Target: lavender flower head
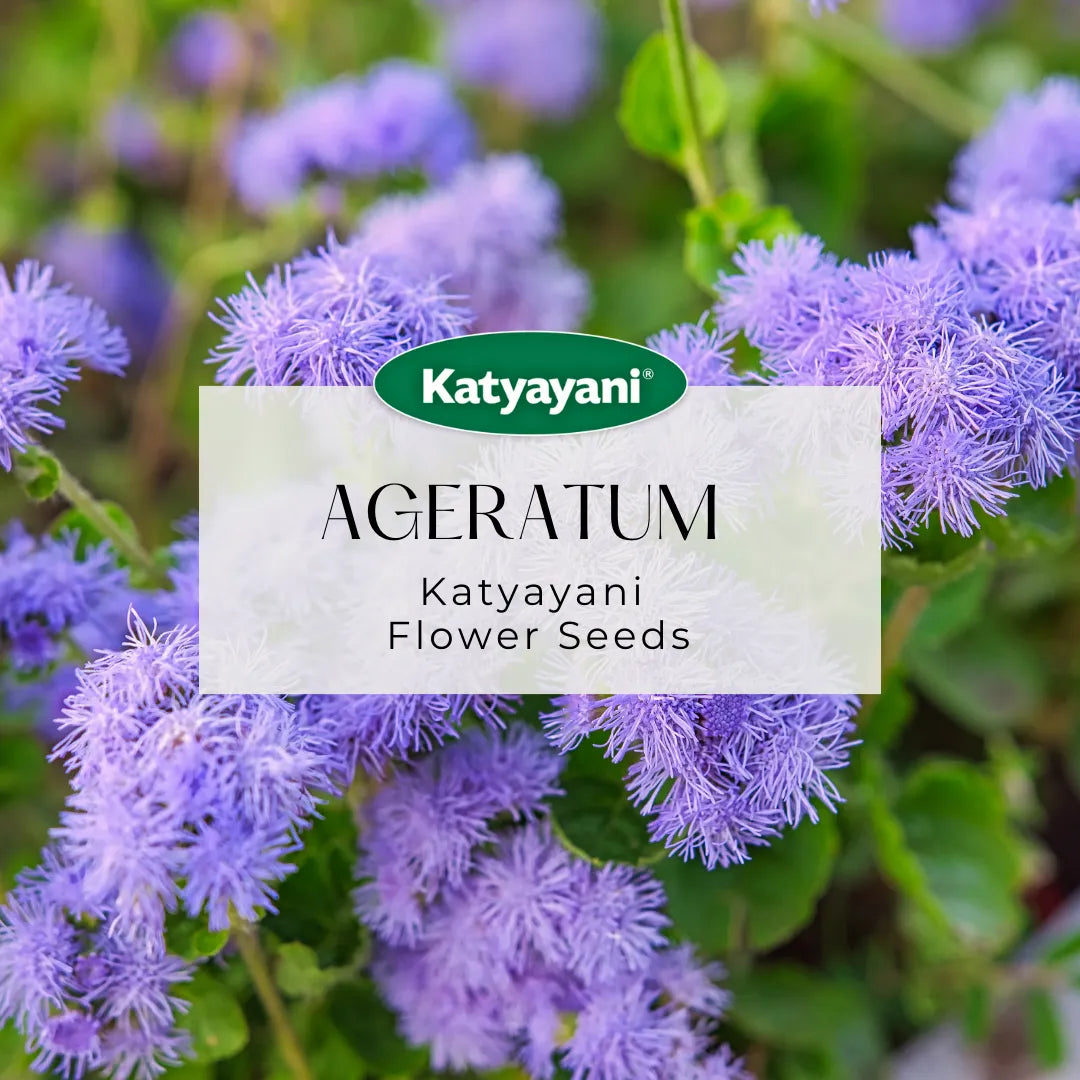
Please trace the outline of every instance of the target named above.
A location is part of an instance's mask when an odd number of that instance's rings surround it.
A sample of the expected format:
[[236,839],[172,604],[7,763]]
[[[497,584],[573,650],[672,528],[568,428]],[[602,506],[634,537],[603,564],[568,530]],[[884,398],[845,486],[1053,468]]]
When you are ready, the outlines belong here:
[[450,69],[465,83],[495,90],[507,100],[534,115],[563,119],[576,113],[589,96],[596,82],[600,58],[601,22],[589,0],[469,0],[456,6],[449,17],[445,49]]
[[72,792],[55,834],[61,856],[80,880],[84,904],[114,911],[110,931],[127,941],[143,945],[160,938],[165,911],[181,906],[192,916],[206,910],[212,929],[227,928],[230,906],[247,919],[274,908],[275,884],[291,869],[285,861],[323,792],[332,788],[325,766],[331,751],[324,733],[302,727],[292,708],[282,698],[198,695],[197,630],[186,626],[157,636],[134,616],[126,649],[105,653],[78,673],[79,690],[69,698],[58,724],[65,733],[54,754],[71,774]]
[[421,195],[388,197],[373,206],[362,220],[357,239],[368,251],[397,259],[414,274],[435,274],[444,279],[447,290],[462,296],[475,316],[474,329],[481,332],[516,329],[571,330],[579,327],[589,300],[586,278],[554,246],[561,228],[558,191],[539,171],[534,161],[522,155],[502,155],[464,166],[446,186]]
[[0,1023],[11,1022],[24,1037],[35,1069],[78,1080],[89,1070],[100,1069],[119,1080],[157,1076],[166,1067],[178,1065],[189,1048],[188,1036],[174,1025],[188,1005],[175,994],[175,987],[191,978],[191,967],[166,952],[160,941],[137,947],[110,932],[112,911],[85,904],[79,873],[49,850],[42,866],[21,875],[0,909]]
[[961,207],[975,208],[1010,197],[1051,201],[1064,197],[1080,177],[1080,83],[1073,79],[1060,77],[1049,79],[1033,94],[1015,96],[1004,106],[988,129],[975,139],[958,157],[951,195]]
[[921,52],[940,52],[956,47],[971,37],[981,24],[993,16],[1005,6],[1006,0],[884,0],[880,13],[882,27],[890,38],[905,49]]
[[129,351],[120,331],[110,326],[104,313],[88,300],[76,297],[63,287],[53,286],[53,271],[34,262],[22,262],[11,277],[0,267],[0,468],[12,469],[12,453],[22,451],[37,437],[64,425],[53,412],[67,383],[78,378],[82,366],[112,374],[120,374],[129,362]]
[[841,798],[829,773],[847,765],[857,699],[810,695],[766,696],[722,695],[707,697],[664,695],[613,695],[607,698],[569,697],[556,700],[556,711],[546,718],[547,734],[563,750],[571,749],[584,740],[602,737],[606,755],[616,761],[627,761],[628,792],[650,820],[650,836],[684,859],[699,857],[709,868],[747,861],[750,847],[766,843],[785,826],[796,826],[805,816],[816,822],[819,806],[831,810]]
[[158,337],[169,298],[169,283],[153,252],[139,234],[129,231],[95,231],[73,222],[54,225],[41,238],[38,246],[43,260],[54,267],[55,276],[99,304],[123,331],[136,358],[144,361],[148,359]]
[[145,103],[130,97],[122,97],[115,102],[102,119],[101,136],[109,151],[119,164],[136,175],[154,176],[162,171],[169,158],[169,151],[161,124],[150,108]]
[[223,11],[208,10],[197,12],[186,19],[176,31],[170,43],[170,63],[177,79],[182,86],[192,91],[203,91],[217,89],[243,79],[248,59],[248,49],[243,30],[232,16]]
[[664,890],[648,872],[623,865],[593,866],[568,853],[554,838],[546,819],[548,801],[555,795],[560,762],[538,733],[520,726],[505,736],[475,730],[418,762],[401,766],[365,808],[357,910],[379,940],[373,969],[379,988],[400,1017],[401,1030],[412,1042],[429,1044],[433,1069],[520,1067],[535,1080],[553,1080],[557,1063],[581,1080],[636,1080],[644,1074],[662,1080],[690,1077],[747,1080],[747,1074],[725,1046],[712,1052],[710,1032],[726,1006],[719,965],[699,966],[688,947],[670,947],[665,939]]
[[317,173],[342,178],[368,178],[404,170],[418,170],[434,181],[444,180],[475,151],[475,129],[441,73],[405,60],[390,60],[376,66],[361,79],[348,77],[295,94],[278,112],[249,119],[232,149],[230,172],[234,186],[246,209],[263,214],[296,199],[306,179]]
[[940,241],[918,256],[882,255],[864,266],[837,263],[814,237],[780,238],[771,249],[755,241],[736,254],[738,273],[721,279],[717,321],[724,330],[742,330],[760,351],[765,369],[780,383],[881,386],[882,398],[883,471],[882,476],[883,542],[895,546],[909,543],[912,535],[933,519],[945,530],[971,535],[983,515],[1000,515],[1019,484],[1042,485],[1065,469],[1080,431],[1080,398],[1063,380],[1061,371],[1031,336],[1000,321],[988,321],[984,298],[963,261]]
[[261,286],[252,280],[244,290],[221,303],[221,312],[213,317],[224,329],[223,343],[214,350],[209,362],[221,364],[216,374],[219,383],[265,385],[369,385],[381,364],[410,348],[463,333],[469,324],[466,310],[454,304],[434,276],[411,277],[395,262],[370,254],[368,248],[357,239],[341,245],[333,236],[315,253],[305,253],[283,268],[276,269]]
[[648,347],[671,360],[681,368],[691,386],[728,386],[741,385],[743,378],[732,369],[733,352],[730,343],[734,335],[723,335],[706,325],[706,316],[702,316],[698,323],[681,324],[669,330],[662,331],[647,340]]

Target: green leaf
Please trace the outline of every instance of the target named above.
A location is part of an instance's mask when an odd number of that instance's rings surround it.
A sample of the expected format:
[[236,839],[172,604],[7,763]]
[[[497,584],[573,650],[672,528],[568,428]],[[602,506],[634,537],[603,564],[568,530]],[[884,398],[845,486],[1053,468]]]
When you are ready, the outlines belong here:
[[396,1018],[383,1002],[371,983],[365,980],[340,984],[332,989],[327,999],[328,1013],[335,1027],[372,1071],[380,1075],[399,1076],[413,1075],[426,1064],[428,1055],[423,1048],[409,1045],[397,1031]]
[[990,1036],[993,1018],[993,997],[991,989],[985,983],[979,983],[969,987],[965,994],[961,1022],[964,1037],[969,1043],[976,1044],[985,1043]]
[[864,746],[885,750],[891,746],[914,714],[915,702],[913,695],[907,690],[902,672],[894,670],[886,675],[881,694],[866,705],[859,715],[859,734]]
[[[688,138],[681,125],[666,39],[664,33],[655,33],[644,42],[628,69],[624,81],[618,115],[619,122],[630,143],[642,153],[664,159],[682,170]],[[720,132],[726,118],[728,105],[727,89],[720,69],[704,51],[694,46],[691,56],[691,75],[694,80],[699,103],[703,138],[710,140]]]
[[803,967],[785,963],[757,967],[742,974],[729,976],[728,983],[732,996],[729,1018],[747,1035],[770,1046],[831,1057],[835,1066],[830,1071],[816,1074],[804,1072],[791,1075],[817,1075],[850,1078],[872,1075],[883,1054],[883,1039],[866,987],[856,980],[826,976]]
[[1025,1015],[1028,1043],[1037,1064],[1044,1070],[1057,1069],[1066,1061],[1066,1042],[1057,1005],[1049,991],[1042,988],[1032,988],[1025,996]]
[[192,981],[177,991],[178,996],[190,1002],[190,1008],[179,1021],[179,1026],[191,1033],[193,1059],[197,1064],[227,1059],[238,1053],[246,1046],[249,1036],[248,1026],[242,1009],[233,994],[207,971],[204,969],[197,971]]
[[787,207],[779,206],[758,207],[748,194],[739,191],[727,191],[710,205],[693,209],[686,215],[684,259],[687,272],[703,289],[713,291],[719,276],[732,270],[732,255],[740,245],[756,238],[770,244],[779,236],[801,231]]
[[905,660],[911,676],[922,691],[942,709],[979,734],[1011,729],[1027,719],[1038,707],[1046,691],[1044,667],[1034,645],[1006,626],[983,620],[954,639],[944,643],[911,642],[905,653]]
[[708,953],[723,953],[746,946],[756,950],[770,949],[789,939],[812,918],[816,905],[828,884],[839,847],[838,831],[833,815],[826,814],[817,825],[805,819],[797,828],[790,830],[767,846],[755,849],[749,862],[710,872],[699,863],[670,858],[657,866],[654,871],[664,884],[675,935],[693,942]]
[[923,763],[908,776],[891,813],[879,805],[875,818],[879,860],[885,874],[931,919],[946,926],[961,944],[988,950],[998,950],[1014,939],[1022,924],[1023,910],[1019,900],[1022,850],[1020,839],[1008,821],[1006,807],[1000,792],[976,767],[965,762],[938,760]]
[[15,470],[16,476],[26,494],[35,501],[47,500],[55,494],[59,485],[60,471],[56,459],[47,451],[40,447],[32,446],[15,456]]
[[0,736],[0,801],[25,796],[40,788],[46,772],[46,750],[40,738],[27,734],[11,733]]
[[978,562],[961,574],[943,583],[931,593],[929,600],[917,619],[908,637],[908,647],[930,648],[946,642],[974,624],[982,612],[990,586],[992,574],[988,562]]
[[624,766],[605,757],[603,750],[588,743],[584,743],[567,755],[562,777],[565,794],[551,803],[554,832],[571,852],[595,863],[614,861],[636,864],[653,861],[663,855],[664,847],[650,842],[646,822],[639,810],[631,803],[624,786]]
[[[91,523],[83,512],[75,508],[71,508],[58,515],[49,529],[55,536],[63,532],[72,532],[78,537],[77,556],[83,558],[87,546],[100,544],[106,538],[95,525]],[[120,530],[134,539],[138,538],[136,526],[127,511],[120,505],[108,500],[99,500],[99,505]]]
[[227,943],[229,936],[228,930],[216,931],[209,930],[205,919],[195,919],[177,914],[173,914],[166,919],[166,938],[169,951],[190,962],[216,955]]
[[320,968],[317,955],[313,949],[299,942],[288,942],[278,946],[275,976],[278,985],[287,996],[302,998],[319,998],[333,986],[349,976],[353,970],[351,966]]
[[1070,962],[1080,957],[1080,930],[1076,930],[1064,936],[1047,947],[1041,956],[1044,962],[1052,966],[1059,966]]
[[986,538],[976,533],[973,542],[958,545],[959,550],[949,554],[939,553],[929,556],[924,553],[899,554],[891,551],[882,553],[882,573],[885,578],[901,586],[920,585],[939,586],[967,574],[977,565],[988,557],[988,546]]
[[1062,551],[1074,542],[1078,532],[1078,522],[1075,510],[1077,502],[1077,479],[1070,473],[1066,473],[1041,488],[1021,487],[1017,489],[1017,496],[1007,502],[1007,515],[987,518],[982,528],[1006,556],[1020,558],[1046,551]]

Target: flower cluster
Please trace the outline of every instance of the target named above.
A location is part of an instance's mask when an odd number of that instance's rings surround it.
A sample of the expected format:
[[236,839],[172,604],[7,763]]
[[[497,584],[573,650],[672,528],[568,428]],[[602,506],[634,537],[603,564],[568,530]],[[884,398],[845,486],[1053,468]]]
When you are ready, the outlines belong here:
[[518,702],[517,698],[495,695],[309,695],[299,700],[298,706],[304,725],[324,733],[334,748],[335,762],[332,771],[347,783],[357,771],[382,775],[390,762],[430,750],[458,736],[463,721],[468,713],[487,725],[499,727]]
[[592,91],[598,74],[601,32],[600,18],[590,0],[459,0],[437,4],[446,10],[445,58],[451,71],[466,84],[494,90],[511,103],[528,112],[542,117],[565,118],[577,112]]
[[252,280],[243,291],[222,303],[222,313],[215,316],[225,332],[222,344],[213,352],[210,362],[219,363],[217,381],[232,384],[244,382],[256,385],[368,385],[382,363],[410,348],[463,333],[469,324],[468,313],[448,296],[436,276],[411,276],[396,261],[377,256],[358,238],[343,244],[332,237],[315,253],[305,253],[269,276],[261,287]]
[[404,170],[422,171],[432,180],[444,180],[475,151],[476,136],[471,120],[456,100],[447,82],[437,71],[403,60],[389,60],[374,68],[362,79],[347,77],[294,95],[278,112],[249,119],[232,150],[230,168],[233,184],[245,208],[261,214],[294,200],[308,177],[317,173],[335,177],[368,178]]
[[37,246],[42,259],[54,268],[54,278],[71,286],[100,305],[122,330],[137,362],[148,358],[159,336],[169,299],[169,282],[151,249],[138,233],[130,231],[97,231],[73,222],[65,222],[52,227],[40,239]]
[[816,237],[780,238],[771,249],[756,241],[742,248],[734,260],[740,273],[721,278],[717,322],[725,330],[741,330],[760,351],[765,369],[776,381],[793,384],[876,385],[882,389],[882,532],[885,545],[900,546],[934,517],[943,529],[971,536],[981,514],[1000,515],[1019,484],[1040,485],[1065,470],[1080,432],[1080,399],[1026,327],[990,317],[979,285],[961,259],[949,253],[944,243],[922,244],[918,255],[885,254],[865,266],[842,263],[826,253]]
[[596,867],[570,855],[554,840],[546,818],[547,801],[556,794],[560,761],[532,730],[519,726],[504,737],[475,731],[412,766],[402,767],[365,807],[357,910],[379,939],[374,968],[376,979],[411,1041],[429,1044],[435,1069],[497,1068],[516,1062],[538,1080],[552,1080],[557,1060],[574,1080],[636,1080],[644,1075],[662,1080],[744,1080],[746,1072],[726,1047],[711,1052],[712,1025],[726,1007],[726,993],[716,985],[721,969],[696,964],[690,949],[666,944],[663,888],[647,872],[619,865]]
[[660,332],[648,339],[647,346],[676,363],[684,372],[690,386],[732,386],[741,384],[745,379],[732,369],[733,353],[730,343],[734,335],[724,335],[707,325],[707,319],[704,315],[699,322],[682,324]]
[[750,847],[766,843],[786,825],[796,826],[805,816],[816,822],[820,805],[832,810],[841,798],[828,773],[847,765],[857,699],[821,695],[749,696],[614,695],[603,698],[572,696],[555,700],[556,710],[544,720],[550,738],[563,751],[573,748],[591,736],[603,736],[606,755],[615,761],[627,761],[627,786],[633,800],[649,818],[650,837],[684,859],[700,858],[708,868],[747,861]]
[[373,206],[361,223],[358,240],[372,253],[401,260],[414,274],[439,274],[447,290],[464,297],[475,317],[474,329],[480,332],[517,329],[570,330],[578,328],[588,303],[588,285],[583,275],[553,246],[561,229],[559,194],[530,158],[517,154],[496,156],[463,166],[448,185],[421,195],[388,197]]
[[165,912],[181,905],[192,916],[206,910],[212,930],[228,927],[230,907],[246,919],[274,906],[275,885],[290,869],[284,861],[318,802],[318,793],[331,788],[326,766],[331,750],[324,733],[303,727],[287,701],[263,696],[198,694],[197,630],[183,626],[156,636],[134,616],[126,649],[104,653],[78,673],[78,690],[68,698],[59,725],[65,734],[54,753],[71,774],[72,792],[55,834],[61,857],[79,879],[85,905],[112,911],[112,934],[150,947],[160,942]]
[[179,26],[170,43],[170,65],[177,81],[182,88],[195,92],[216,90],[242,79],[248,64],[248,47],[243,29],[234,17],[222,11],[204,10],[191,15]]
[[53,411],[67,383],[79,377],[80,365],[111,374],[121,374],[130,357],[122,332],[110,326],[103,312],[89,300],[71,295],[66,288],[52,285],[52,271],[32,262],[22,262],[11,277],[0,267],[0,468],[11,470],[13,452],[23,451],[35,437],[63,426]]
[[135,943],[111,932],[112,911],[88,902],[80,872],[47,851],[44,865],[21,876],[0,910],[0,1022],[11,1022],[27,1041],[29,1051],[35,1055],[34,1068],[77,1080],[89,1069],[103,1069],[115,1080],[142,1079],[158,1075],[165,1067],[179,1064],[189,1045],[186,1034],[175,1029],[175,1018],[188,1007],[174,992],[174,986],[191,978],[191,969],[157,942]]

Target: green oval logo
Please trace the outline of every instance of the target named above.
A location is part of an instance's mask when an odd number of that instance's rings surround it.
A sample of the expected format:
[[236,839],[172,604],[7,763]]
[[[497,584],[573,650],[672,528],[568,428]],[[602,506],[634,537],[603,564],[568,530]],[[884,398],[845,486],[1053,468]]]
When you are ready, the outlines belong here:
[[513,435],[548,435],[584,432],[626,425],[660,413],[678,402],[687,389],[687,377],[674,362],[648,348],[615,339],[567,332],[514,331],[473,335],[444,340],[413,349],[387,362],[376,374],[373,387],[382,401],[395,410],[428,423],[471,431]]

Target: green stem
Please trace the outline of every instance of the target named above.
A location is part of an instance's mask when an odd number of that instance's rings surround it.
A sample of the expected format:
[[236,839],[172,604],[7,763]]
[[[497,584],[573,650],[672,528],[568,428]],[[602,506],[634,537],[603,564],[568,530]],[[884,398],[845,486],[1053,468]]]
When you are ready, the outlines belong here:
[[118,553],[127,560],[130,565],[143,573],[149,583],[159,587],[169,587],[168,576],[143,546],[136,535],[122,527],[108,512],[105,506],[96,499],[68,469],[64,463],[54,454],[45,450],[57,466],[57,492],[85,517],[89,523],[99,534],[110,542]]
[[244,920],[234,917],[232,924],[232,938],[251,978],[256,993],[268,1018],[281,1054],[295,1080],[312,1080],[313,1075],[306,1059],[303,1049],[275,983],[259,939],[258,928]]
[[987,125],[991,117],[990,111],[957,90],[945,80],[901,51],[892,47],[874,30],[839,11],[816,18],[808,13],[796,14],[795,20],[805,35],[823,45],[858,67],[902,100],[960,139],[968,139]]
[[687,177],[695,199],[699,205],[709,205],[715,198],[715,191],[710,174],[696,85],[691,66],[691,54],[692,42],[685,0],[660,0],[661,10],[673,80],[675,96],[681,124],[687,139],[684,165]]

